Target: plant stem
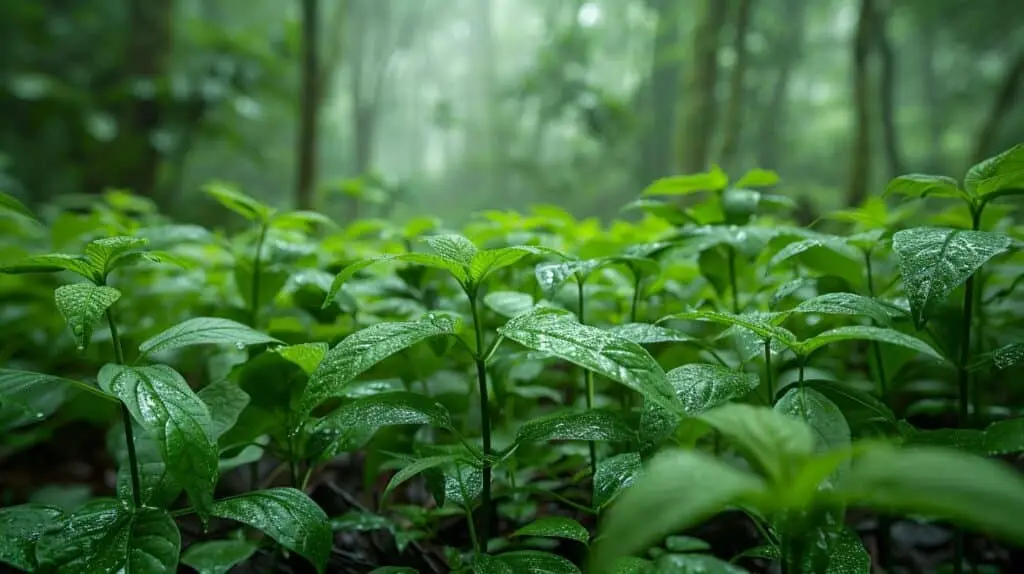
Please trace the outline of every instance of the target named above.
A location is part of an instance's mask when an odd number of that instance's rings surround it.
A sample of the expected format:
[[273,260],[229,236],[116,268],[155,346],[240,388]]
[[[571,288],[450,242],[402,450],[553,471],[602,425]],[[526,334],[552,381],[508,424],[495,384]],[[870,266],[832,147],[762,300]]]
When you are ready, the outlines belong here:
[[735,263],[735,250],[730,245],[728,248],[728,269],[731,293],[732,293],[732,310],[733,314],[739,314],[740,310],[739,293],[738,294]]
[[[593,409],[594,397],[594,384],[592,372],[588,369],[584,369],[584,380],[586,392],[586,406],[588,410]],[[584,286],[584,282],[582,277],[577,277],[578,295],[578,319],[581,324],[586,324]],[[594,441],[588,441],[589,456],[590,460],[591,477],[596,477],[597,465],[596,445]]]
[[[873,341],[871,345],[873,354],[875,360],[878,379],[878,393],[880,398],[885,401],[887,394],[887,381],[883,359],[879,342]],[[875,297],[873,273],[870,250],[866,250],[864,254],[867,282],[868,293],[871,298]]]
[[638,315],[641,296],[642,294],[641,287],[642,277],[638,270],[634,270],[634,288],[630,311],[630,322],[633,323],[637,322]]
[[483,326],[481,322],[477,299],[477,291],[475,287],[466,291],[469,298],[474,326],[476,343],[475,361],[477,373],[480,399],[480,412],[483,449],[482,486],[482,500],[480,537],[485,549],[489,538],[491,518],[492,488],[492,475],[491,458],[492,450],[489,405]]
[[[133,418],[124,401],[119,401],[125,436],[132,489],[132,501],[136,508],[142,507],[139,469],[134,441]],[[105,312],[111,336],[116,362],[121,365],[125,364],[123,349],[116,324],[109,309]]]
[[773,378],[771,359],[771,339],[765,339],[764,343],[765,371],[766,383],[768,394],[768,403],[770,407],[774,404],[774,395],[775,397]]
[[260,311],[260,297],[262,266],[262,252],[268,231],[268,225],[263,223],[257,242],[253,260],[253,264],[251,286],[251,298],[250,325],[254,328],[258,328],[259,315]]

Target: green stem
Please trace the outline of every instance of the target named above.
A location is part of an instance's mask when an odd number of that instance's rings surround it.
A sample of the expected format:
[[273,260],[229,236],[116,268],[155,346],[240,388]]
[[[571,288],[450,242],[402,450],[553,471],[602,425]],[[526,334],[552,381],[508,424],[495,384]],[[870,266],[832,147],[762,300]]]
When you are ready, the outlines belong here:
[[764,344],[765,369],[766,385],[768,393],[768,402],[769,406],[773,405],[775,396],[773,378],[771,359],[771,339],[765,339]]
[[480,540],[478,536],[472,511],[467,508],[466,513],[467,523],[472,545],[476,554],[482,554],[485,550],[481,548]]
[[641,287],[642,277],[637,270],[634,270],[634,288],[630,311],[630,322],[633,323],[637,322],[638,315],[641,296],[642,294]]
[[[122,422],[124,429],[132,489],[132,500],[135,507],[139,509],[142,505],[139,468],[134,440],[133,421],[131,413],[123,401],[119,401],[121,409]],[[107,309],[106,316],[111,336],[116,362],[121,365],[125,364],[123,349],[118,330],[111,311]]]
[[[880,398],[885,401],[887,394],[887,381],[881,348],[879,342],[873,341],[871,345],[873,355],[875,360],[878,379],[878,393]],[[871,298],[875,297],[873,272],[870,249],[864,252],[865,263],[867,278],[867,285],[868,293]]]
[[268,231],[268,225],[262,224],[253,259],[251,300],[250,321],[250,325],[254,328],[258,328],[259,315],[260,309],[260,297],[262,266],[262,252]]
[[728,269],[731,293],[732,293],[732,310],[733,314],[739,314],[740,310],[739,294],[738,292],[737,285],[735,259],[735,251],[730,245],[728,248]]
[[482,494],[480,538],[486,546],[489,537],[492,509],[492,474],[491,459],[492,449],[488,391],[483,327],[480,316],[477,300],[477,291],[475,287],[467,290],[470,303],[476,342],[475,362],[476,366],[480,399],[480,410],[483,451],[484,458],[482,468]]
[[[588,410],[592,409],[595,397],[593,375],[589,369],[584,369],[584,379],[586,394],[586,406]],[[578,295],[578,319],[581,324],[586,324],[584,286],[583,278],[577,277]],[[588,441],[591,474],[592,478],[596,476],[597,468],[596,442],[592,441]]]

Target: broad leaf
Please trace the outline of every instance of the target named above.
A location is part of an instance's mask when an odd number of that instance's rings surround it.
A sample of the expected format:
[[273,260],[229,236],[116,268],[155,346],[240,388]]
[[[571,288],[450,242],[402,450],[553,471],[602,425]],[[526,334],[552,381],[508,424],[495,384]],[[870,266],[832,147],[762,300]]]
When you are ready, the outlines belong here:
[[322,307],[326,308],[334,302],[345,283],[360,271],[377,263],[388,261],[400,261],[447,271],[453,275],[461,284],[466,284],[469,278],[463,265],[435,254],[413,252],[395,255],[388,255],[366,259],[354,262],[343,269],[335,276],[326,294]]
[[63,514],[59,508],[38,504],[25,504],[0,508],[0,563],[5,563],[21,570],[30,572],[35,571],[37,566],[35,550],[37,541],[41,535],[58,524]]
[[767,408],[737,403],[729,403],[701,415],[701,419],[712,426],[728,439],[766,476],[777,481],[786,476],[790,460],[806,457],[814,452],[815,440],[812,429],[805,423]]
[[1024,515],[1024,479],[1016,471],[1002,463],[955,451],[935,448],[898,449],[879,446],[865,452],[855,460],[851,468],[837,485],[836,494],[844,503],[872,508],[884,512],[922,514],[976,529],[1018,545],[1024,544],[1024,523],[1019,518]]
[[56,306],[70,328],[80,351],[84,351],[89,344],[95,323],[103,317],[107,309],[119,299],[121,294],[118,290],[108,286],[98,286],[91,283],[75,283],[58,287],[54,292]]
[[967,194],[959,188],[957,181],[951,177],[925,174],[908,174],[897,177],[889,182],[884,192],[883,197],[890,195],[901,195],[918,198],[922,198],[932,196],[950,198],[968,198]]
[[101,278],[99,273],[84,257],[76,255],[53,253],[32,256],[15,263],[0,266],[0,273],[11,274],[40,273],[47,273],[63,271],[70,271],[96,282]]
[[258,544],[247,540],[214,540],[212,541],[198,542],[191,545],[181,556],[181,563],[194,569],[200,574],[226,574],[236,565],[248,560],[258,549]]
[[634,433],[617,412],[594,409],[588,409],[584,411],[557,413],[543,417],[535,418],[524,423],[516,433],[516,443],[520,444],[558,440],[627,442],[635,438]]
[[856,531],[851,528],[847,527],[842,529],[838,539],[830,549],[829,564],[825,574],[870,574],[872,571],[871,558]]
[[211,317],[195,317],[182,322],[154,336],[140,344],[139,349],[141,353],[146,354],[171,350],[189,346],[209,344],[231,345],[240,350],[250,345],[280,342],[276,339],[233,320]]
[[483,487],[483,476],[481,468],[477,465],[458,460],[443,467],[443,501],[442,506],[456,505],[464,509],[472,508],[477,497],[481,494]]
[[631,486],[642,471],[642,463],[639,453],[623,453],[599,460],[593,483],[593,504],[595,508],[601,508],[613,500],[619,492]]
[[[143,505],[155,507],[170,507],[177,499],[182,491],[182,485],[165,461],[161,442],[149,434],[138,424],[133,425],[135,432],[134,439],[137,467],[139,472],[140,498]],[[122,424],[112,426],[108,438],[113,438],[115,442],[110,448],[117,461],[117,481],[116,488],[117,496],[123,500],[132,500],[133,490],[130,465]]]
[[111,499],[96,499],[61,520],[58,526],[40,536],[36,548],[36,558],[42,571],[51,570],[69,574],[92,574],[102,572],[125,572],[151,574],[173,573],[177,571],[181,540],[177,526],[166,510],[149,508],[133,510],[126,501]]
[[148,244],[148,240],[139,237],[123,236],[114,236],[97,239],[90,242],[84,247],[84,253],[92,268],[100,272],[102,277],[113,269],[117,260],[139,249],[145,248]]
[[[570,574],[581,574],[580,569],[564,557],[547,552],[536,550],[519,550],[500,554],[494,558],[510,568],[509,572],[516,573]],[[506,572],[503,570],[476,570],[482,574],[486,572]]]
[[675,390],[688,416],[697,416],[731,400],[742,397],[757,388],[760,381],[757,374],[738,371],[717,365],[693,363],[679,367],[668,372],[668,380]]
[[388,392],[366,396],[347,402],[333,412],[316,422],[314,429],[316,448],[325,452],[321,456],[333,453],[332,445],[339,440],[354,434],[368,439],[381,428],[388,426],[425,424],[445,429],[452,429],[452,421],[448,410],[441,404],[426,396],[406,391]]
[[991,423],[985,430],[985,447],[988,455],[997,456],[1024,452],[1024,418],[1018,418]]
[[713,166],[710,172],[676,176],[659,179],[642,191],[642,196],[686,195],[703,191],[715,191],[723,189],[728,185],[728,176],[717,166]]
[[170,473],[185,490],[201,515],[205,515],[212,502],[213,491],[218,475],[218,451],[210,431],[213,422],[206,404],[195,394],[181,375],[166,365],[135,367],[107,364],[99,371],[98,380],[101,388],[119,398],[137,421],[159,445],[162,456]]
[[818,391],[838,406],[849,423],[853,432],[856,433],[860,427],[867,427],[871,425],[881,425],[889,431],[895,431],[897,427],[897,422],[893,412],[886,404],[873,395],[835,381],[823,380],[814,380],[803,383],[805,387]]
[[386,498],[389,493],[402,484],[417,475],[432,469],[451,464],[455,464],[459,461],[464,460],[464,457],[454,454],[446,454],[419,459],[412,462],[401,469],[392,477],[385,489],[382,498]]
[[667,408],[674,410],[678,409],[672,388],[668,383],[664,371],[648,352],[635,343],[597,328],[580,324],[569,315],[549,312],[531,312],[515,317],[498,330],[499,334],[528,348],[553,355],[620,383]]
[[485,305],[497,313],[507,318],[511,318],[517,315],[528,311],[533,308],[534,304],[533,297],[529,294],[516,291],[494,291],[486,294],[483,299]]
[[347,386],[359,375],[386,358],[415,344],[433,337],[455,335],[459,324],[450,317],[430,313],[415,321],[378,323],[349,335],[327,353],[310,378],[299,401],[299,414],[304,415],[312,411],[317,405],[330,398],[342,396]]
[[937,306],[941,303],[990,259],[1009,250],[1012,243],[1011,237],[996,233],[944,228],[921,227],[899,231],[893,235],[892,247],[898,256],[904,288],[910,303],[913,319],[918,328],[922,328]]
[[209,384],[198,392],[198,396],[207,406],[211,420],[209,434],[215,441],[234,426],[242,412],[250,401],[250,396],[234,381],[227,379]]
[[684,342],[693,341],[694,337],[678,330],[647,323],[628,323],[609,328],[608,332],[624,338],[641,345],[671,342]]
[[472,265],[474,258],[478,255],[479,251],[475,244],[467,238],[458,234],[439,234],[425,237],[421,240],[426,243],[439,255],[446,260],[467,268]]
[[884,326],[891,324],[892,317],[888,308],[872,298],[850,293],[837,292],[824,294],[805,300],[792,309],[791,312],[800,313],[816,313],[832,315],[847,315],[867,317]]
[[14,197],[6,193],[0,192],[0,212],[4,212],[19,215],[35,221],[37,221],[33,213],[20,201]]
[[599,267],[601,262],[597,260],[571,260],[556,262],[546,262],[538,264],[535,268],[535,277],[542,291],[548,296],[553,296],[558,289],[570,279],[581,277],[585,281],[589,274]]
[[590,537],[588,530],[577,521],[571,518],[551,516],[539,519],[515,531],[511,536],[531,536],[561,538],[573,540],[587,544]]
[[840,408],[822,394],[812,389],[791,387],[789,391],[780,398],[774,407],[776,411],[804,421],[813,430],[815,437],[815,451],[821,453],[845,449],[851,445],[851,430]]
[[1024,144],[1018,144],[1008,150],[981,162],[969,169],[965,177],[964,184],[968,191],[978,196],[988,199],[1007,194],[1024,194]]
[[754,333],[762,339],[776,340],[788,346],[796,342],[795,336],[787,330],[773,324],[757,315],[752,314],[742,315],[736,315],[729,313],[714,311],[688,311],[667,316],[659,320],[659,323],[670,320],[698,320],[715,322],[721,324],[730,325],[746,329]]
[[1005,345],[982,355],[978,357],[972,365],[972,370],[978,370],[992,364],[998,369],[1004,369],[1012,367],[1024,361],[1024,343],[1012,343],[1014,344]]
[[322,342],[311,342],[279,347],[274,350],[288,361],[293,363],[300,367],[307,375],[311,375],[316,369],[326,355],[329,349],[329,344]]
[[734,187],[738,188],[761,187],[771,186],[777,184],[780,180],[778,173],[771,170],[759,169],[755,168],[744,174],[739,180],[734,183]]
[[772,256],[765,265],[769,268],[773,268],[781,263],[806,252],[816,249],[825,249],[833,253],[844,257],[852,262],[860,262],[861,258],[857,250],[850,245],[845,237],[833,236],[822,236],[803,239],[788,244]]
[[69,394],[72,387],[109,399],[113,398],[94,387],[77,381],[45,374],[9,369],[0,369],[0,430],[6,430],[40,422],[53,414],[62,405]]
[[941,353],[925,342],[915,337],[892,329],[869,326],[845,326],[826,331],[792,346],[795,352],[804,356],[825,345],[843,341],[856,340],[866,340],[895,345],[910,349],[941,360],[945,360]]
[[226,208],[251,221],[264,224],[268,222],[273,214],[273,209],[237,190],[234,186],[223,182],[215,182],[207,185],[203,190]]
[[327,516],[320,507],[302,492],[293,488],[280,487],[252,492],[216,501],[211,510],[211,515],[237,521],[262,531],[284,547],[304,557],[314,565],[318,572],[324,572],[331,551],[332,537]]
[[628,489],[622,492],[614,505],[610,507],[603,521],[599,539],[595,543],[595,554],[592,558],[591,564],[611,564],[620,557],[636,554],[659,541],[666,535],[687,529],[745,499],[758,496],[765,491],[766,485],[757,477],[725,464],[705,453],[689,450],[669,450],[655,455],[647,465],[642,476]]
[[491,273],[514,264],[524,257],[530,255],[538,255],[552,251],[530,246],[511,246],[502,248],[480,251],[474,254],[469,265],[469,278],[473,283],[478,284],[485,280]]
[[691,573],[710,574],[748,574],[749,571],[710,555],[702,554],[673,554],[669,553],[658,557],[653,568],[653,572],[687,574]]

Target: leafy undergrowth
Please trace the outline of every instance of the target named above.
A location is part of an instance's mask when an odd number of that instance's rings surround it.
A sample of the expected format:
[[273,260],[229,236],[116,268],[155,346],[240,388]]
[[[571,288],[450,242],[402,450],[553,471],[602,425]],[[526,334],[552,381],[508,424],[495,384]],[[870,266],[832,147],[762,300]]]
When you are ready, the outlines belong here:
[[1020,230],[1010,217],[1014,196],[1024,193],[1024,145],[972,167],[963,180],[918,174],[895,178],[883,195],[803,229],[788,222],[789,200],[766,190],[779,182],[774,172],[752,170],[733,182],[721,170],[657,180],[626,208],[642,213],[638,223],[579,221],[554,206],[540,206],[525,214],[489,211],[457,233],[426,217],[401,225],[365,219],[341,228],[317,213],[277,211],[222,183],[206,192],[248,223],[237,235],[168,221],[145,199],[115,192],[98,199],[88,213],[49,209],[42,224],[23,205],[3,195],[3,358],[0,380],[4,506],[0,511],[0,563],[31,572],[172,572],[182,564],[203,573],[238,572],[744,572],[781,567],[785,573],[988,569],[1011,571],[1024,537],[1024,479],[1012,465],[1024,450],[1019,361],[1023,357]]

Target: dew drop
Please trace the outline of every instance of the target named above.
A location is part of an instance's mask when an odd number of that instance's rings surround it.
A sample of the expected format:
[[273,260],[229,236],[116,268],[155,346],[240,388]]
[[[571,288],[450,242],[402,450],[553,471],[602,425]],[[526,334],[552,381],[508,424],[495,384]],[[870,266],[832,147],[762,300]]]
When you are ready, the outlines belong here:
[[41,412],[37,412],[33,415],[36,420],[40,420],[46,417],[45,413]]
[[234,347],[239,350],[243,350],[247,347],[243,341],[237,341],[234,343]]
[[77,345],[76,347],[79,352],[83,352],[85,350],[85,346],[80,344],[81,345]]

